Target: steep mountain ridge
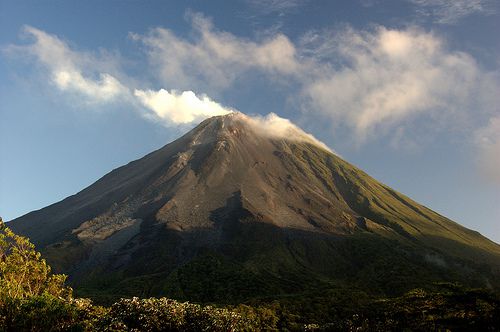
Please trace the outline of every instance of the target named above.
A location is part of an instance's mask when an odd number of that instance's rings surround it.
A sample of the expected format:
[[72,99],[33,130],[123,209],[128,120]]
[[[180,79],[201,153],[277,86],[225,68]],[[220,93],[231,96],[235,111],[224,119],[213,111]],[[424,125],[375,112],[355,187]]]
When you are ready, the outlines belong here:
[[340,158],[315,139],[289,123],[277,132],[265,132],[255,120],[239,112],[206,120],[181,138],[150,154],[111,172],[84,190],[57,203],[14,220],[10,224],[15,231],[30,237],[57,270],[68,273],[77,285],[92,295],[107,292],[117,295],[166,294],[182,298],[210,301],[224,299],[229,301],[259,295],[268,296],[297,292],[304,289],[348,284],[364,289],[369,281],[377,284],[376,291],[395,292],[432,281],[449,280],[496,287],[500,268],[500,246],[477,233],[461,226],[382,184]]

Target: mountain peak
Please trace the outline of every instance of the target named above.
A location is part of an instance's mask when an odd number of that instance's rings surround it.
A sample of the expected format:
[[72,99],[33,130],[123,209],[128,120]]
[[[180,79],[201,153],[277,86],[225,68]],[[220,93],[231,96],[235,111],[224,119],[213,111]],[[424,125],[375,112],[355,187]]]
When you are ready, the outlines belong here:
[[240,135],[250,136],[255,135],[268,138],[275,139],[309,143],[328,151],[333,152],[328,146],[287,119],[281,117],[274,113],[270,113],[265,116],[259,115],[247,115],[238,111],[234,111],[224,115],[215,116],[208,119],[203,122],[198,126],[210,131],[212,135],[204,136],[205,138],[216,139],[233,135]]

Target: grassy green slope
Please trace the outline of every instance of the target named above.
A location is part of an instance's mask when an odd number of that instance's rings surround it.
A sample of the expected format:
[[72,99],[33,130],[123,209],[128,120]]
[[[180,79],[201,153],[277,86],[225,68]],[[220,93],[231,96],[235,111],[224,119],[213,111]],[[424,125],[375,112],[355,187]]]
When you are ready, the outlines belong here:
[[[296,167],[309,170],[312,175],[323,178],[329,188],[335,188],[354,211],[380,224],[389,226],[409,240],[418,240],[438,249],[443,249],[456,255],[472,259],[478,259],[495,264],[500,264],[500,246],[475,231],[466,228],[456,223],[420,204],[374,179],[361,170],[329,152],[312,147],[306,144],[296,144],[291,146],[293,155],[300,158],[293,158],[293,162],[301,161],[302,165]],[[471,250],[464,251],[464,246]]]

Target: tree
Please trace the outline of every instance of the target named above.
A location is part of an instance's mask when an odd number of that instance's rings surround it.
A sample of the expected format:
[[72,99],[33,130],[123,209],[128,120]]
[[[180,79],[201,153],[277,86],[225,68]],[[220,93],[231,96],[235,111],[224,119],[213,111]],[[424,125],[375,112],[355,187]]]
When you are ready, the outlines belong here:
[[83,324],[79,324],[81,313],[85,314],[86,310],[80,310],[73,302],[71,288],[64,285],[66,275],[51,274],[51,268],[36,250],[33,244],[26,238],[13,233],[0,218],[0,331],[64,331]]
[[72,289],[64,285],[66,279],[65,275],[51,273],[51,268],[36,250],[34,246],[27,238],[14,234],[5,224],[0,217],[0,305],[7,299],[23,299],[34,296],[49,295],[60,298],[69,299],[72,294]]

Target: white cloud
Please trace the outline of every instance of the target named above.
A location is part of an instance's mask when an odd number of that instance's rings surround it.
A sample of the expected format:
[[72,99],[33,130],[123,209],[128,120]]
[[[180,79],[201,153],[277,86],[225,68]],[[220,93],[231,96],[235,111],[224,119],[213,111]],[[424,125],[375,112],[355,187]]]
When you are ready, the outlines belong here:
[[493,13],[492,5],[493,1],[489,0],[410,0],[413,4],[417,6],[419,14],[426,17],[430,17],[440,24],[453,24],[463,18],[473,14],[480,14],[487,15]]
[[483,72],[469,54],[448,49],[442,38],[417,28],[391,29],[379,27],[367,32],[348,29],[338,32],[307,33],[296,44],[280,32],[260,41],[248,40],[223,31],[217,31],[209,20],[198,14],[190,15],[193,30],[190,38],[180,38],[168,29],[156,28],[145,36],[131,35],[144,44],[151,63],[158,72],[163,85],[182,90],[194,89],[216,95],[231,88],[235,81],[247,78],[256,70],[280,84],[292,82],[299,90],[289,91],[293,99],[311,114],[321,114],[330,118],[334,124],[349,127],[360,141],[381,130],[385,131],[411,119],[426,116],[437,123],[465,121],[468,108],[483,108],[477,103],[479,99],[489,99],[481,89],[492,82],[498,87],[497,81],[488,78],[488,73]]
[[219,115],[223,115],[232,112],[232,110],[223,106],[212,100],[207,95],[202,95],[198,97],[191,91],[186,91],[179,93],[174,90],[170,92],[161,88],[159,91],[146,90],[135,90],[134,94],[144,106],[152,111],[153,118],[162,121],[165,125],[182,124],[191,123],[195,121],[200,121],[208,117]]
[[373,32],[361,32],[350,29],[319,42],[317,36],[308,36],[320,51],[310,50],[312,55],[336,59],[336,63],[320,71],[304,87],[303,93],[308,99],[306,106],[311,109],[315,109],[330,117],[338,124],[344,123],[353,128],[357,137],[363,139],[378,130],[395,126],[402,122],[420,115],[426,114],[432,117],[445,118],[448,122],[453,116],[460,117],[475,101],[475,95],[483,84],[482,81],[486,76],[478,67],[474,59],[466,53],[447,50],[442,40],[433,34],[416,29],[395,30],[380,27]]
[[[104,71],[107,68],[113,67],[115,61],[87,53],[73,50],[68,44],[57,37],[35,28],[26,26],[23,32],[34,41],[26,45],[10,45],[6,51],[16,55],[27,54],[33,57],[47,70],[50,83],[57,87],[60,91],[74,95],[88,103],[113,102],[123,100],[137,107],[136,99],[140,104],[141,114],[151,120],[160,122],[168,126],[195,122],[211,116],[226,114],[232,110],[217,103],[204,94],[197,96],[191,91],[186,91],[179,93],[175,90],[169,91],[162,89],[158,91],[134,89],[133,97],[130,92],[132,89],[124,85],[114,76]],[[262,60],[273,56],[273,54],[264,54],[269,51],[267,47],[257,50],[262,53]]]
[[[157,72],[162,85],[168,88],[155,91],[142,88],[140,84],[133,83],[112,66],[114,62],[101,53],[97,55],[76,51],[59,38],[32,27],[26,27],[25,33],[34,40],[31,44],[9,47],[14,53],[27,52],[33,56],[48,70],[51,83],[61,91],[74,94],[92,102],[107,102],[122,100],[139,105],[147,117],[168,125],[194,122],[206,117],[227,113],[231,110],[217,103],[204,94],[196,96],[192,91],[202,91],[214,96],[232,88],[234,83],[245,79],[256,72],[288,89],[290,111],[305,110],[317,120],[328,119],[332,126],[348,129],[359,142],[382,133],[394,132],[393,144],[398,145],[397,140],[408,141],[407,134],[412,132],[413,120],[426,120],[433,125],[453,126],[461,121],[471,128],[498,104],[497,92],[500,87],[499,73],[483,71],[469,54],[449,49],[443,39],[436,35],[416,28],[394,29],[378,27],[365,32],[348,28],[338,31],[308,32],[295,43],[283,34],[277,33],[264,39],[248,39],[215,29],[209,20],[198,14],[189,14],[193,30],[189,38],[181,38],[168,29],[156,28],[146,35],[131,34],[132,38],[144,45],[152,68]],[[255,88],[255,82],[248,81],[249,89]]]
[[106,72],[96,72],[96,68],[102,67],[106,60],[99,60],[91,55],[80,52],[73,51],[66,43],[57,37],[35,28],[26,25],[23,30],[26,36],[32,39],[32,43],[25,45],[11,45],[6,51],[16,54],[28,54],[36,58],[41,65],[49,72],[50,83],[56,86],[59,90],[76,94],[85,98],[86,102],[106,102],[114,100],[119,96],[127,93],[127,89],[121,84],[117,78]]
[[328,151],[332,151],[328,146],[310,134],[305,132],[289,120],[278,116],[278,115],[272,112],[265,116],[255,115],[245,117],[250,124],[261,134],[266,136],[291,140],[307,142],[318,146]]
[[184,90],[191,89],[196,86],[198,90],[210,92],[218,92],[230,87],[236,79],[244,76],[248,71],[257,69],[272,75],[289,75],[297,72],[299,65],[294,44],[285,36],[281,34],[277,34],[260,42],[256,42],[237,37],[232,34],[225,32],[216,31],[209,20],[198,14],[191,14],[190,17],[193,28],[194,39],[189,40],[178,37],[170,30],[162,28],[153,29],[147,36],[132,34],[132,38],[141,42],[146,46],[148,55],[153,66],[159,73],[159,78],[165,86],[170,86]]
[[282,14],[291,10],[297,9],[299,7],[305,4],[308,0],[247,0],[246,2],[250,5],[258,10],[264,14],[278,13]]
[[94,80],[83,77],[82,73],[77,70],[66,71],[64,70],[57,70],[52,73],[52,79],[59,88],[64,91],[71,91],[82,94],[94,101],[107,101],[112,100],[126,91],[126,89],[117,79],[110,75],[105,73],[101,73],[98,80]]
[[487,177],[495,182],[500,184],[500,115],[491,118],[488,125],[476,131],[475,137],[475,141],[479,150],[479,156],[478,154],[481,169]]

